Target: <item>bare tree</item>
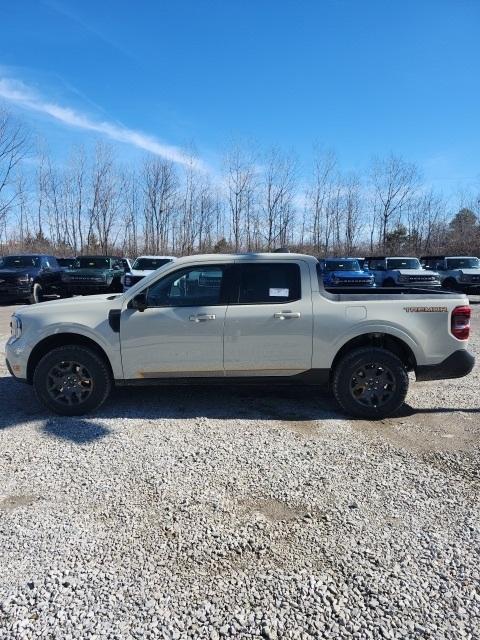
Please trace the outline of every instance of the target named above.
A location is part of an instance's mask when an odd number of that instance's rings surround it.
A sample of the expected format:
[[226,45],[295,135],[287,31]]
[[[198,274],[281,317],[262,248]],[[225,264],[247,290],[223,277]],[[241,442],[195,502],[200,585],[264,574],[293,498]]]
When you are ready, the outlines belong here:
[[155,157],[149,157],[144,162],[142,174],[144,205],[144,224],[145,246],[147,251],[155,253],[166,251],[169,241],[171,219],[178,187],[178,178],[174,167],[171,162]]
[[4,109],[0,108],[0,224],[6,224],[6,216],[15,199],[16,191],[13,184],[16,170],[29,151],[29,137],[23,124],[13,117],[11,113]]
[[230,223],[233,248],[238,252],[243,245],[250,250],[253,243],[255,225],[254,210],[254,200],[257,177],[255,157],[252,151],[237,144],[230,148],[225,159],[227,190],[227,196],[230,215]]
[[281,152],[278,148],[273,148],[267,155],[263,180],[261,199],[261,205],[265,228],[264,235],[267,249],[271,250],[278,244],[282,245],[286,244],[291,232],[294,221],[295,210],[293,205],[296,185],[296,162],[292,156]]
[[380,224],[380,235],[379,239],[381,246],[385,249],[388,233],[392,224],[397,224],[418,190],[420,182],[420,175],[417,166],[407,162],[400,157],[392,154],[383,159],[376,158],[372,161],[371,174],[371,180],[374,193],[374,200],[375,216]]
[[98,242],[98,248],[102,254],[107,254],[110,248],[115,242],[119,233],[118,224],[118,217],[121,193],[120,188],[120,181],[114,166],[111,149],[102,145],[97,145],[94,164],[92,168],[91,181],[92,202],[91,207],[91,221],[89,231],[89,247]]
[[331,199],[337,172],[337,161],[334,153],[331,151],[324,152],[318,149],[315,153],[313,169],[313,180],[311,185],[308,189],[306,199],[309,212],[312,244],[315,252],[319,253],[323,250],[328,250],[331,231],[331,222],[329,217],[331,212],[329,205]]

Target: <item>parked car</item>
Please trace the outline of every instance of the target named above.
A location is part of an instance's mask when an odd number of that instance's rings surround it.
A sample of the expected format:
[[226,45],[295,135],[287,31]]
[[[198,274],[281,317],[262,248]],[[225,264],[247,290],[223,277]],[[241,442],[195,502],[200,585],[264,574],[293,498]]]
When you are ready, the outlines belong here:
[[124,273],[124,266],[121,258],[109,256],[80,256],[75,259],[74,268],[63,271],[62,276],[62,280],[66,291],[68,295],[78,294],[87,295],[99,293],[117,293],[122,292],[122,286],[121,279]]
[[442,286],[448,290],[462,291],[466,293],[476,293],[480,292],[480,261],[477,257],[465,256],[423,256],[421,260],[425,267],[439,272]]
[[147,275],[148,275],[157,269],[175,260],[176,258],[172,256],[150,256],[139,256],[134,262],[130,270],[126,272],[123,278],[123,290],[126,291],[135,284]]
[[24,300],[32,304],[41,302],[45,294],[62,294],[63,292],[61,276],[62,272],[55,257],[41,254],[27,254],[7,256],[0,259],[0,301]]
[[353,258],[327,258],[325,259],[319,259],[319,263],[325,288],[329,288],[358,286],[367,287],[375,287],[375,282],[374,275],[363,271],[357,259]]
[[63,415],[77,415],[96,410],[108,396],[113,385],[144,385],[172,383],[218,384],[222,382],[329,386],[346,413],[365,418],[380,418],[394,414],[401,407],[409,387],[409,371],[415,372],[418,381],[462,377],[471,371],[475,358],[467,351],[471,311],[465,294],[412,288],[385,295],[373,288],[346,289],[339,293],[325,291],[317,259],[301,254],[201,255],[182,258],[145,277],[122,296],[109,295],[49,302],[36,309],[18,309],[11,318],[11,336],[6,345],[7,367],[16,378],[33,384],[37,396],[50,410]]
[[406,287],[440,288],[441,284],[439,274],[434,271],[423,269],[419,259],[414,257],[396,257],[374,256],[365,258],[365,270],[373,274],[377,286],[388,287]]
[[57,262],[60,267],[61,268],[65,270],[74,268],[76,258],[74,257],[57,257]]

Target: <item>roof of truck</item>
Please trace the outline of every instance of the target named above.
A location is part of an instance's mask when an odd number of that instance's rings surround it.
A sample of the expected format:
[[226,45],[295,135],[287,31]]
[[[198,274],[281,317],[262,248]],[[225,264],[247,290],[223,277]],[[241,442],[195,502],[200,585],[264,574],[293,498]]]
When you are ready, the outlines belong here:
[[319,261],[313,256],[305,254],[285,253],[249,253],[227,254],[219,254],[213,253],[211,254],[201,254],[181,257],[176,260],[177,265],[184,262],[199,261],[210,261],[214,260],[217,261],[248,260],[257,259],[262,261],[266,260],[273,261],[287,261],[299,259],[315,262]]

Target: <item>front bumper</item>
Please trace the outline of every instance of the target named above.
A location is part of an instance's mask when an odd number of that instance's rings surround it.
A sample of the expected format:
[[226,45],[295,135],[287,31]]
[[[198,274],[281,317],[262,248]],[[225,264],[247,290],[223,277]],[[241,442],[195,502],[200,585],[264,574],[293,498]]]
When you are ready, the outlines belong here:
[[27,379],[27,368],[28,360],[32,347],[24,339],[22,335],[20,338],[16,338],[10,337],[7,342],[5,348],[6,366],[11,375],[18,380],[25,382]]
[[461,349],[456,351],[441,362],[435,365],[428,365],[418,366],[416,370],[416,381],[422,381],[437,380],[459,378],[468,375],[472,370],[475,363],[475,359],[473,355],[465,349]]
[[31,294],[31,287],[28,285],[21,285],[13,283],[7,283],[6,285],[4,284],[0,285],[0,302],[11,300],[22,299],[29,298]]

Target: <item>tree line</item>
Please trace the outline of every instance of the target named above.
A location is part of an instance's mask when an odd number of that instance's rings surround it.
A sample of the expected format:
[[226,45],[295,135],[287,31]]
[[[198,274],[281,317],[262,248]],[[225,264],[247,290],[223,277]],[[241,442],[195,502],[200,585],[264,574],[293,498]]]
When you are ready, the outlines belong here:
[[225,153],[219,171],[200,170],[193,152],[190,161],[180,165],[155,155],[145,156],[141,162],[125,165],[117,159],[113,148],[99,142],[91,153],[82,148],[72,148],[68,160],[59,166],[46,151],[33,153],[32,133],[8,111],[0,108],[0,253],[23,251],[53,252],[59,255],[77,255],[83,253],[138,255],[143,253],[184,255],[196,252],[269,251],[282,246],[317,255],[364,255],[370,253],[402,254],[449,253],[478,255],[480,251],[479,194],[461,193],[455,202],[447,201],[441,193],[425,186],[419,167],[395,154],[374,158],[363,175],[342,171],[335,152],[316,149],[310,167],[303,171],[295,154],[276,147],[266,150],[243,143],[231,144]]

